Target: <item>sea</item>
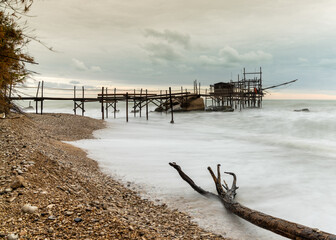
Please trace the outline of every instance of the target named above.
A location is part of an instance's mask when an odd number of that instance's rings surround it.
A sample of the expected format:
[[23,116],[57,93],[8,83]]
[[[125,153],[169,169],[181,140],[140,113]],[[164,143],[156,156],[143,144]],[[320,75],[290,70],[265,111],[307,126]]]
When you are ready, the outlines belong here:
[[[234,172],[237,176],[238,189],[236,200],[247,207],[281,218],[332,233],[336,233],[336,101],[314,100],[264,100],[262,109],[245,109],[232,112],[205,112],[201,111],[178,113],[174,113],[174,124],[170,124],[171,114],[153,112],[155,106],[150,106],[149,120],[147,120],[143,111],[141,119],[138,112],[135,118],[133,113],[129,113],[129,122],[125,120],[126,115],[124,105],[118,104],[119,111],[114,119],[112,111],[106,121],[108,127],[94,132],[95,139],[75,141],[70,143],[85,150],[89,157],[97,161],[102,171],[112,176],[136,191],[144,198],[150,199],[159,204],[167,204],[169,208],[176,209],[187,213],[203,228],[233,239],[285,239],[273,233],[255,226],[225,210],[218,201],[205,198],[193,190],[168,163],[175,162],[203,189],[216,193],[215,187],[207,168],[209,166],[216,170],[217,164],[221,164],[222,171]],[[44,108],[46,112],[72,113],[72,103],[46,102]],[[101,118],[100,105],[92,103],[86,105],[85,115],[95,118]],[[222,174],[228,184],[232,184],[232,176]],[[295,112],[305,108],[310,111]]]

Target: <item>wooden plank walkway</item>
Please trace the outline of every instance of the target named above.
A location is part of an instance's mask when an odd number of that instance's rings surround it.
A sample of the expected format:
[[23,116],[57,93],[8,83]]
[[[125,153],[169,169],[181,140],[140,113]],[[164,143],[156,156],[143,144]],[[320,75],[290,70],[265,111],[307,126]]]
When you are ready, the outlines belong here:
[[[201,91],[201,84],[194,80],[194,88],[192,92],[182,87],[180,90],[172,91],[171,87],[166,90],[149,91],[145,89],[136,90],[136,89],[121,90],[116,88],[110,89],[103,87],[101,89],[94,89],[76,88],[75,85],[73,89],[47,88],[53,90],[52,96],[45,95],[44,81],[38,83],[37,90],[35,96],[12,96],[8,96],[12,100],[28,100],[35,101],[36,106],[35,108],[36,114],[40,108],[40,114],[43,114],[43,104],[45,100],[58,101],[72,101],[74,114],[81,110],[81,113],[84,117],[85,109],[85,103],[92,102],[96,102],[100,103],[102,119],[108,118],[109,111],[112,107],[114,119],[116,118],[117,108],[117,103],[121,102],[125,102],[126,108],[126,120],[128,123],[129,117],[129,105],[131,105],[132,112],[136,118],[137,112],[141,118],[144,109],[148,120],[149,103],[158,107],[160,106],[167,114],[169,110],[171,114],[171,123],[174,123],[173,103],[178,102],[181,106],[186,104],[188,100],[201,97],[205,99],[205,108],[209,99],[211,102],[211,106],[215,108],[228,107],[241,110],[244,108],[261,108],[263,99],[262,74],[261,70],[253,72],[246,72],[244,67],[242,79],[238,76],[238,81],[222,82],[210,85],[210,89],[204,89],[203,94]],[[57,97],[57,90],[68,91],[73,91],[72,96],[63,97]],[[252,75],[255,77],[247,79],[247,75]],[[92,96],[91,91],[94,91],[95,96]]]
[[102,87],[101,92],[96,95],[96,97],[86,97],[84,87],[80,89],[82,97],[76,95],[78,90],[74,86],[73,97],[62,97],[44,96],[44,83],[42,80],[42,84],[39,82],[35,96],[14,96],[10,97],[10,100],[26,100],[35,101],[35,110],[36,114],[43,114],[44,109],[43,106],[43,102],[47,100],[56,101],[73,101],[74,105],[73,111],[76,116],[77,110],[81,110],[81,113],[84,117],[85,109],[85,103],[90,102],[98,102],[101,106],[102,119],[108,118],[109,109],[112,108],[114,118],[116,118],[117,108],[117,103],[122,102],[126,102],[126,120],[128,123],[129,117],[129,103],[133,103],[132,112],[136,118],[137,112],[141,118],[143,109],[145,112],[147,121],[148,119],[148,107],[150,103],[157,106],[167,106],[166,113],[168,113],[168,106],[170,109],[171,119],[171,123],[174,123],[172,103],[176,101],[183,102],[186,98],[205,96],[210,97],[210,94],[191,93],[181,87],[181,92],[172,92],[171,88],[168,90],[162,90],[154,91],[157,93],[149,93],[148,90],[133,90],[133,92],[128,92],[124,90],[118,93],[117,89],[113,89],[113,93],[108,93],[107,88]]

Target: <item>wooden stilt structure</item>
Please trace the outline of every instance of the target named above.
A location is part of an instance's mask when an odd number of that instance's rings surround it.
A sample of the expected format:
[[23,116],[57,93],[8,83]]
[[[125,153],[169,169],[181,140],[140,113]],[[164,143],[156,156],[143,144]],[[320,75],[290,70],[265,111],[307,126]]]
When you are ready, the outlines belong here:
[[[87,97],[88,94],[85,94],[85,89],[83,85],[81,97],[77,97],[77,89],[75,85],[73,89],[57,89],[60,90],[68,90],[73,91],[73,97],[53,97],[45,96],[44,89],[44,81],[38,82],[37,90],[35,96],[24,97],[18,96],[11,96],[9,100],[34,100],[36,104],[36,114],[38,114],[38,104],[40,101],[40,114],[43,114],[43,104],[45,100],[69,100],[73,101],[73,109],[75,116],[78,112],[77,109],[81,109],[84,117],[85,109],[85,102],[97,102],[101,104],[101,115],[102,119],[108,118],[109,114],[109,108],[113,109],[113,115],[115,119],[118,111],[116,103],[126,101],[126,121],[129,121],[128,115],[129,105],[129,101],[133,102],[134,117],[136,117],[138,111],[141,118],[142,116],[142,110],[145,106],[146,121],[149,119],[149,104],[153,104],[161,109],[161,113],[171,111],[171,123],[174,123],[174,112],[173,105],[178,104],[181,106],[187,105],[189,100],[201,97],[205,98],[205,106],[218,108],[223,107],[229,107],[241,110],[248,108],[262,108],[263,90],[285,85],[297,81],[295,80],[265,88],[262,87],[262,68],[258,71],[252,72],[247,72],[243,69],[242,77],[238,76],[238,81],[222,82],[211,85],[209,91],[206,88],[202,94],[201,88],[201,84],[194,80],[194,90],[192,93],[182,86],[180,90],[172,92],[171,86],[168,90],[149,91],[141,89],[139,90],[133,89],[131,93],[127,92],[130,90],[117,90],[115,87],[113,93],[109,93],[107,88],[102,87],[101,92],[94,97]],[[208,106],[208,100],[210,100],[212,106]],[[92,89],[87,89],[86,91],[92,91]]]

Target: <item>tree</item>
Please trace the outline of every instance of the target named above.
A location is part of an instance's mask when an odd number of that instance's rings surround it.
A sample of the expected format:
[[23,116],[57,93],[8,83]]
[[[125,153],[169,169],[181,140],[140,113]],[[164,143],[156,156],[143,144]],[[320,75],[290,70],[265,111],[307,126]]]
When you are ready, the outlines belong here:
[[34,63],[33,59],[26,51],[26,47],[31,38],[24,33],[25,25],[20,25],[19,22],[22,16],[24,16],[28,11],[34,0],[0,0],[0,112],[8,113],[11,107],[10,101],[8,97],[12,87],[19,83],[22,83],[31,72],[26,68],[26,63]]

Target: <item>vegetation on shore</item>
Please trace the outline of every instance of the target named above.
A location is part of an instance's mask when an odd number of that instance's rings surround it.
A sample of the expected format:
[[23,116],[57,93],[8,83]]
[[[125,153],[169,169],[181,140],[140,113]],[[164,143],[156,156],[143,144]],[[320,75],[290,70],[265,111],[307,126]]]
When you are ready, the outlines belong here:
[[26,67],[26,63],[34,63],[34,59],[27,52],[27,45],[32,38],[25,34],[27,27],[24,23],[20,23],[21,18],[28,12],[34,0],[0,0],[0,113],[8,113],[11,107],[11,105],[8,97],[11,93],[13,87],[19,83],[23,83],[27,76],[29,76],[31,72]]

